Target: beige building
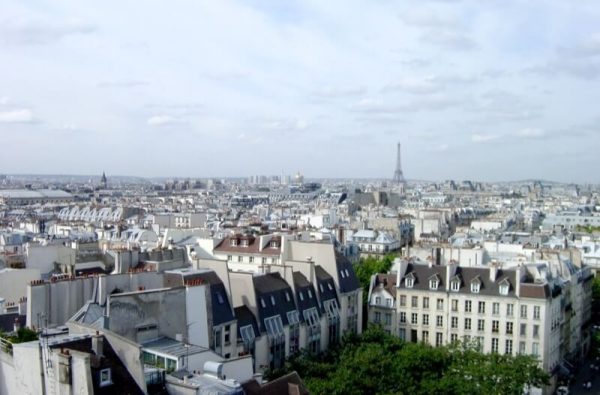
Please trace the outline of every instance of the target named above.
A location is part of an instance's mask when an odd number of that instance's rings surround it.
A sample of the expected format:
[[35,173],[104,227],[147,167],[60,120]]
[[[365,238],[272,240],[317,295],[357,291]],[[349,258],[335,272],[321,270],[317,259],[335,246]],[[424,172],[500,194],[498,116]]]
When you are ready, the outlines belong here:
[[591,300],[591,271],[586,267],[577,267],[569,261],[558,258],[504,269],[498,265],[490,265],[486,267],[462,267],[456,264],[438,265],[417,264],[404,260],[398,263],[398,273],[377,275],[372,278],[369,294],[369,322],[381,324],[385,330],[411,342],[425,342],[435,346],[445,345],[455,341],[474,342],[485,353],[515,354],[522,353],[537,356],[542,367],[556,378],[555,373],[570,364],[564,362],[576,360],[582,357],[589,347],[589,327]]

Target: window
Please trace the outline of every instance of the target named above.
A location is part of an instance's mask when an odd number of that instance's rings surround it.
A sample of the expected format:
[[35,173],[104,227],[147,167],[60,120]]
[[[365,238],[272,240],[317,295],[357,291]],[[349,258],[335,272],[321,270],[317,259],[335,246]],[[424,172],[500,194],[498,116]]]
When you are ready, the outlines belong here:
[[224,345],[226,346],[230,345],[230,325],[226,325],[224,329]]
[[508,295],[509,289],[509,285],[507,284],[503,284],[499,286],[499,291],[501,295]]
[[422,325],[426,326],[429,325],[429,314],[423,314],[422,321]]
[[224,300],[222,294],[219,292],[216,293],[217,299],[219,304],[223,304],[224,302]]
[[433,279],[429,281],[429,286],[431,290],[437,290],[439,281],[437,279]]
[[243,257],[242,256],[238,256],[238,262],[243,262]]
[[391,325],[392,317],[391,313],[386,313],[385,316],[385,325]]
[[443,316],[439,315],[436,318],[436,326],[438,327],[442,327],[443,325]]
[[388,307],[392,307],[392,299],[390,298],[386,298],[386,306]]
[[405,339],[406,341],[406,332],[405,328],[399,328],[399,338],[404,341]]
[[261,260],[261,262],[263,265],[267,263],[267,259],[266,257],[262,257]]
[[471,285],[471,292],[474,293],[479,293],[480,289],[480,283],[478,282],[472,282]]
[[291,299],[290,298],[289,292],[286,291],[285,294],[287,303],[288,301],[289,303]]
[[520,317],[523,318],[527,318],[527,305],[521,305],[520,310]]
[[312,292],[309,288],[307,291],[309,299],[312,299],[313,295],[312,296]]
[[416,325],[418,321],[418,315],[416,313],[412,313],[411,316],[411,324]]
[[500,313],[500,304],[498,303],[493,303],[492,308],[492,314],[497,315]]
[[275,299],[273,295],[270,296],[271,303],[274,307],[276,303],[275,300]]
[[506,322],[506,334],[513,334],[513,323],[511,322]]
[[522,324],[524,323],[520,324],[520,336],[526,336],[526,324]]
[[537,338],[538,336],[539,338],[539,325],[533,325],[533,337]]
[[498,353],[498,342],[499,344],[498,338],[492,338],[491,347],[491,352],[494,353]]
[[472,310],[472,302],[468,300],[466,301],[465,302],[465,312],[469,312],[469,314]]
[[478,301],[478,313],[480,314],[484,314],[485,312],[485,302],[480,301],[479,303]]
[[400,323],[406,323],[406,313],[404,312],[400,312],[400,319],[399,317]]
[[304,301],[304,299],[303,292],[301,291],[299,291],[299,297],[300,301]]
[[418,298],[417,296],[413,296],[411,299],[411,305],[413,308],[417,308],[418,306]]
[[450,335],[451,343],[456,343],[458,340],[458,335],[454,333],[453,333]]
[[509,354],[508,355],[512,354],[513,342],[512,340],[508,339],[505,342],[505,354]]
[[533,342],[532,345],[532,355],[537,356],[539,356],[539,343],[535,342]]
[[494,333],[498,333],[499,331],[499,321],[497,320],[493,320],[492,323],[492,332]]
[[429,297],[423,297],[422,303],[423,309],[429,309]]
[[464,329],[467,330],[471,330],[471,319],[469,318],[465,318],[464,325]]
[[426,343],[430,342],[429,341],[429,332],[427,331],[422,331],[422,341]]
[[456,329],[458,328],[458,317],[451,317],[451,328]]
[[437,332],[436,335],[436,346],[438,346],[438,347],[443,345],[443,334],[439,332]]
[[400,298],[400,306],[406,306],[406,295],[401,295]]
[[260,299],[260,300],[262,308],[266,308],[266,304],[263,298]]
[[436,306],[437,310],[443,310],[444,308],[444,300],[442,299],[437,299],[437,301]]
[[539,320],[540,318],[540,307],[538,306],[534,306],[533,317],[535,320]]
[[323,284],[321,284],[323,283],[319,284],[319,288],[321,293],[325,292],[324,291]]
[[376,298],[375,296],[375,304],[378,305],[381,303],[381,299],[378,295]]
[[380,323],[381,321],[381,313],[379,312],[375,312],[374,322],[376,323]]
[[484,331],[485,327],[485,321],[481,319],[479,319],[478,322],[478,331]]
[[111,373],[111,369],[109,368],[105,368],[107,369],[102,369],[99,374],[100,380],[100,387],[104,387],[112,384]]
[[512,304],[507,304],[506,313],[507,316],[512,317],[513,315],[514,305]]
[[405,284],[406,288],[413,288],[414,283],[414,279],[412,278],[406,278],[405,280]]
[[526,343],[524,341],[520,341],[519,344],[519,353],[522,354],[526,353]]
[[233,260],[232,255],[228,255],[227,257],[227,261],[232,261]]
[[458,310],[458,301],[457,299],[453,299],[451,302],[451,309],[453,312],[457,312]]
[[456,280],[453,280],[451,283],[451,290],[455,292],[458,292],[460,288],[460,281]]

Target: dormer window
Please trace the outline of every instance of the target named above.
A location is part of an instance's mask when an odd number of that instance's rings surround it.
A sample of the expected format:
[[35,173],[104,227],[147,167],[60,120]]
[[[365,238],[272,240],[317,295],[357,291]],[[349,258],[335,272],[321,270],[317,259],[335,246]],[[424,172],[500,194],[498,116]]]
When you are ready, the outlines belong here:
[[474,293],[479,293],[480,289],[480,285],[482,285],[478,282],[472,282],[471,285],[471,292]]
[[460,281],[458,280],[455,280],[451,281],[451,290],[454,292],[458,292],[460,288]]
[[272,248],[278,248],[279,246],[279,245],[278,241],[270,241],[269,247],[270,246]]
[[429,282],[429,286],[431,290],[436,290],[438,289],[439,281],[436,279],[431,279]]
[[503,295],[508,295],[509,289],[509,284],[505,283],[504,283],[500,285],[499,290],[500,294]]
[[247,247],[248,245],[248,240],[246,239],[242,239],[241,242],[241,246],[243,247]]
[[237,246],[238,244],[238,240],[234,238],[233,238],[231,239],[230,240],[230,246]]
[[275,304],[275,299],[273,295],[270,296],[271,303],[274,307]]
[[414,279],[412,277],[410,278],[406,278],[405,280],[405,284],[406,288],[413,288],[414,283]]

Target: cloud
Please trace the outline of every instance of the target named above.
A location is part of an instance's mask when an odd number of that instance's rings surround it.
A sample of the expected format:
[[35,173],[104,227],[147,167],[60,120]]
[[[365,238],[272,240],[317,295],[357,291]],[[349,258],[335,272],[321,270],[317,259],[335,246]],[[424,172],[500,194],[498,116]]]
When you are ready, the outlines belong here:
[[440,85],[436,84],[432,78],[414,79],[406,78],[386,85],[383,89],[383,91],[401,91],[410,93],[415,94],[430,94],[439,92],[442,88]]
[[492,141],[498,139],[500,136],[496,134],[474,134],[472,135],[471,136],[471,141],[477,143],[483,143]]
[[313,93],[313,97],[314,96],[321,98],[328,98],[349,97],[361,95],[366,93],[366,88],[362,87],[338,87],[326,86],[321,89]]
[[467,110],[475,113],[484,115],[489,118],[494,118],[498,120],[514,121],[531,119],[539,117],[542,110],[542,105],[529,103],[524,97],[504,90],[492,90],[482,94],[479,99],[468,103]]
[[150,84],[146,81],[136,80],[117,80],[115,81],[103,81],[98,83],[97,86],[101,88],[133,88],[137,87],[146,86]]
[[448,31],[430,30],[421,36],[420,38],[422,42],[434,45],[448,50],[459,51],[469,51],[476,50],[478,47],[477,43],[467,35],[463,33],[452,31]]
[[273,131],[286,132],[294,132],[305,131],[310,127],[310,123],[306,120],[302,119],[281,119],[269,121],[264,125],[265,129]]
[[147,124],[150,126],[166,126],[178,123],[181,123],[181,120],[180,120],[168,115],[156,115],[151,117],[147,120]]
[[428,147],[428,151],[433,152],[445,152],[449,149],[449,145],[445,143],[440,143],[442,144],[439,144]]
[[525,128],[516,132],[515,135],[522,138],[533,139],[539,139],[547,137],[547,135],[545,131],[541,129],[535,128]]
[[0,25],[0,43],[22,45],[41,45],[59,41],[69,36],[90,34],[96,31],[96,27],[79,21],[74,21],[66,22],[61,24],[45,20],[27,19],[29,20],[18,19],[14,20],[4,20]]
[[33,112],[29,109],[15,109],[9,110],[0,111],[0,123],[30,123],[34,122]]
[[350,107],[352,111],[375,114],[392,113],[418,112],[421,111],[439,111],[448,109],[460,105],[461,102],[455,98],[450,98],[444,95],[430,95],[414,100],[405,102],[395,103],[386,102],[369,98],[362,99]]

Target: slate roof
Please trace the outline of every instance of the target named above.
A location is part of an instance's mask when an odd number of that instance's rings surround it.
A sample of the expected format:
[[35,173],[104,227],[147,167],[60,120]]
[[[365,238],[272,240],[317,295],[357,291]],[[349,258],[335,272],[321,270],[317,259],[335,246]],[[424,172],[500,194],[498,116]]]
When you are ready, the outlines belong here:
[[17,313],[10,313],[8,314],[0,314],[0,331],[9,333],[14,331],[14,325],[16,319],[22,327],[25,327],[26,321],[26,315],[20,315]]
[[254,315],[247,306],[243,306],[237,307],[233,310],[237,319],[237,323],[238,339],[242,339],[240,329],[241,328],[251,324],[254,330],[255,337],[261,336],[260,334],[256,319]]
[[334,281],[330,274],[325,271],[320,265],[315,265],[315,272],[317,280],[319,296],[322,303],[327,300],[336,299],[337,301],[337,293]]
[[[323,312],[319,305],[316,292],[313,286],[302,273],[298,272],[294,272],[293,277],[295,288],[296,295],[296,300],[301,321],[304,321],[303,311],[314,307],[321,313]],[[309,289],[312,296],[313,297],[309,297]],[[300,294],[303,294],[302,298],[300,298]]]
[[265,318],[280,315],[283,325],[288,325],[287,313],[297,309],[291,289],[279,273],[269,273],[264,275],[253,277],[254,286],[257,300],[256,303],[258,309],[259,321],[259,326],[262,332],[267,332],[264,323]]
[[345,293],[355,291],[361,287],[359,281],[356,276],[353,268],[351,263],[348,258],[347,258],[341,254],[336,252],[335,256],[338,279],[340,286],[340,292]]
[[397,278],[396,274],[390,274],[380,273],[376,275],[375,283],[375,287],[378,287],[380,284],[395,300],[396,294],[395,290],[396,282],[396,278]]
[[[280,247],[275,248],[269,246],[270,241],[277,241],[281,244],[281,238],[274,237],[270,239],[266,246],[261,251],[260,246],[260,238],[251,236],[238,236],[233,236],[227,237],[220,242],[214,249],[215,252],[229,253],[236,254],[280,255],[281,251]],[[238,245],[234,246],[231,245],[231,239],[238,239]],[[248,245],[244,246],[240,245],[241,239],[248,240]]]

